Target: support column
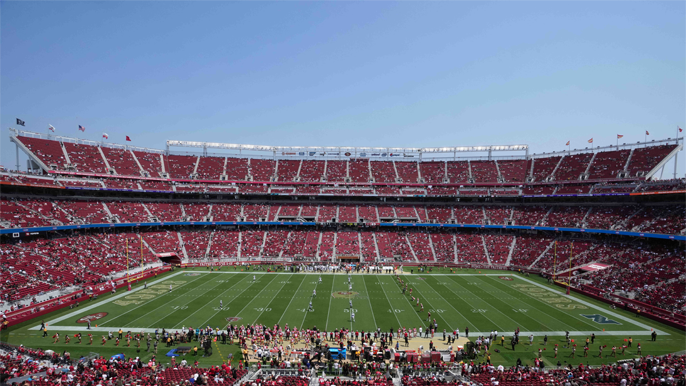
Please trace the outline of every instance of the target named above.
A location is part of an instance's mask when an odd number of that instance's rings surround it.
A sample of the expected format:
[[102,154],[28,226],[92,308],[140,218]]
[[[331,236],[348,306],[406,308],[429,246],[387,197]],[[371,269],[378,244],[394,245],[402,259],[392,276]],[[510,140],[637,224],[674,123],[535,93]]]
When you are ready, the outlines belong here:
[[20,171],[19,153],[19,147],[17,143],[15,141],[16,157],[16,170],[19,171]]

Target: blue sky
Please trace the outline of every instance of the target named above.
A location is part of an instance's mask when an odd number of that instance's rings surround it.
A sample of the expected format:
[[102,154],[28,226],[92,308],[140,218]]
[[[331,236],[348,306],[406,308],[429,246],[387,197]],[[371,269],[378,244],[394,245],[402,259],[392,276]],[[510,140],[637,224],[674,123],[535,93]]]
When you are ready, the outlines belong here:
[[[163,148],[167,139],[275,145],[369,146],[416,147],[527,143],[535,153],[565,149],[566,140],[581,149],[592,136],[596,145],[614,144],[616,134],[624,134],[623,143],[643,140],[646,129],[654,140],[675,136],[676,126],[686,127],[686,10],[684,2],[1,2],[1,163],[13,168],[15,151],[6,128],[14,127],[17,116],[27,122],[26,129],[46,133],[49,123],[57,128],[57,134],[99,140],[102,132],[110,134],[110,141],[123,143],[128,134],[137,146]],[[684,176],[683,152],[678,173]],[[87,128],[85,135],[77,130],[79,124]]]

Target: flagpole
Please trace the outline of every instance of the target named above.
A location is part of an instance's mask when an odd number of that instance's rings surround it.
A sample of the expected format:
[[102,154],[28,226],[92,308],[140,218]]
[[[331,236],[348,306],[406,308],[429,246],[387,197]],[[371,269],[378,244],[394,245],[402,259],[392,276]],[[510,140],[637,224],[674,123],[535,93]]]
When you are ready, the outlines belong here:
[[553,277],[553,281],[555,281],[556,271],[556,267],[557,249],[557,241],[555,241],[554,246],[554,262]]
[[126,239],[126,248],[127,266],[127,284],[129,281],[129,257],[128,240],[128,236]]
[[569,262],[568,281],[567,293],[568,295],[570,294],[571,280],[572,265],[573,245],[573,240],[570,245],[570,253]]

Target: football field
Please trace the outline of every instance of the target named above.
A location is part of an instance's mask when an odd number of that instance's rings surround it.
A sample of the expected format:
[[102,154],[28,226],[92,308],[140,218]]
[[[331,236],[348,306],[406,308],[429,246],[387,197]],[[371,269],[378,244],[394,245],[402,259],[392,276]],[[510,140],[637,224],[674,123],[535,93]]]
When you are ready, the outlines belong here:
[[[401,280],[409,286],[404,295],[399,280],[392,274],[354,274],[349,277],[345,274],[239,272],[231,269],[222,271],[196,270],[177,270],[147,282],[147,288],[140,282],[130,291],[121,290],[92,302],[85,302],[77,308],[45,316],[49,334],[92,333],[96,338],[90,352],[110,346],[99,347],[99,337],[110,331],[152,332],[164,329],[173,331],[185,327],[209,327],[223,329],[230,323],[239,325],[260,324],[307,328],[315,327],[328,331],[343,328],[361,331],[397,329],[401,327],[424,329],[429,325],[428,312],[438,325],[436,340],[442,339],[443,331],[459,330],[462,336],[468,326],[472,341],[479,335],[487,335],[493,330],[507,337],[506,346],[492,359],[510,364],[517,358],[509,356],[509,338],[518,327],[524,342],[531,333],[541,342],[544,335],[550,336],[550,346],[559,342],[561,351],[566,330],[581,343],[592,333],[608,345],[621,345],[628,336],[643,344],[643,355],[651,353],[657,354],[684,350],[683,333],[648,319],[620,310],[611,310],[606,304],[578,295],[565,295],[562,288],[550,285],[541,278],[506,272],[464,270],[454,274],[447,270],[437,270],[433,273],[399,274]],[[41,343],[41,348],[51,348],[53,341],[39,337],[40,320],[34,320],[11,332],[8,341],[17,344],[28,338],[26,345]],[[652,330],[657,332],[661,344],[649,341]],[[91,331],[87,330],[87,319],[91,319]],[[595,362],[606,362],[599,357]],[[69,349],[76,350],[73,342]]]

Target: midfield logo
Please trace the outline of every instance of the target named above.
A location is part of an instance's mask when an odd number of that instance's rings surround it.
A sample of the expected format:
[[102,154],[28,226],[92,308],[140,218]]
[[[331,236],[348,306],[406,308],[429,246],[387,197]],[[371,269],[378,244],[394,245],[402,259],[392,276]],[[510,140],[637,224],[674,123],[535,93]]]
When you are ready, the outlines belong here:
[[592,320],[596,323],[601,324],[613,324],[620,325],[622,324],[618,322],[610,319],[602,315],[598,314],[587,315],[585,314],[580,314],[581,316]]

